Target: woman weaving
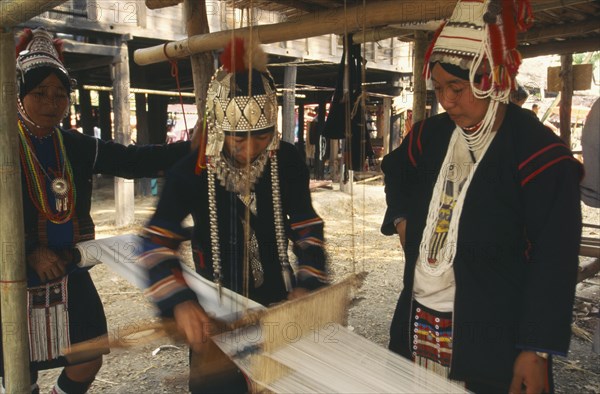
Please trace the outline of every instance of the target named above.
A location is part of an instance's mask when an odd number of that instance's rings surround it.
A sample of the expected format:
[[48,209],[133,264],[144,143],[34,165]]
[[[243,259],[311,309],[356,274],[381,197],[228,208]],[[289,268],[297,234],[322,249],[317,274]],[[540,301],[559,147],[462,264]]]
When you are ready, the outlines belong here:
[[60,56],[61,47],[46,30],[25,30],[17,47],[18,118],[15,129],[19,133],[22,170],[22,189],[26,248],[28,313],[32,392],[39,392],[36,382],[38,370],[65,366],[53,390],[54,393],[85,393],[102,365],[102,353],[108,353],[108,348],[90,355],[88,359],[75,365],[69,365],[62,352],[72,344],[102,336],[107,333],[106,320],[101,302],[88,271],[77,267],[78,255],[73,247],[77,242],[93,239],[95,231],[90,212],[93,174],[105,174],[130,178],[155,176],[189,152],[189,142],[162,146],[125,146],[96,139],[71,130],[63,130],[58,126],[69,110],[72,82]]
[[[179,258],[175,252],[185,237],[181,222],[190,212],[194,220],[192,243],[194,263],[200,275],[266,306],[323,286],[327,283],[326,262],[323,244],[323,222],[313,209],[308,184],[308,169],[293,146],[279,140],[277,129],[277,101],[275,84],[266,67],[268,57],[259,47],[249,47],[239,38],[225,48],[221,59],[224,65],[214,75],[207,94],[206,143],[174,167],[169,174],[155,214],[145,229],[145,254],[140,259],[149,270],[150,282],[147,295],[158,305],[162,316],[173,317],[192,348],[190,386],[191,392],[244,392],[248,390],[246,380],[209,338],[214,323],[182,278]],[[293,271],[288,261],[287,246],[289,238],[292,242],[299,266]],[[198,142],[203,131],[194,132]]]
[[[399,148],[385,157],[381,167],[385,175],[387,209],[382,228],[383,234],[399,233],[406,259],[404,285],[390,329],[390,349],[451,379],[464,382],[470,391],[485,393],[520,393],[524,386],[527,393],[552,392],[552,354],[565,355],[569,346],[571,317],[577,269],[581,221],[578,185],[582,170],[568,148],[549,130],[519,107],[508,102],[520,61],[516,46],[516,23],[524,27],[529,10],[527,1],[483,1],[459,1],[452,16],[438,33],[428,52],[426,63],[438,100],[446,112],[417,123]],[[521,16],[515,23],[514,14]]]

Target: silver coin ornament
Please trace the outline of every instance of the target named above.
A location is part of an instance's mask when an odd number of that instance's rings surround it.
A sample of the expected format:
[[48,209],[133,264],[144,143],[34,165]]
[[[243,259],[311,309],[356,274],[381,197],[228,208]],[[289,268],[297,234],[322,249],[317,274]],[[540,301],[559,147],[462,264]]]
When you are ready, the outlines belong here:
[[51,189],[55,197],[56,203],[56,212],[63,212],[67,210],[68,202],[68,195],[70,188],[69,184],[65,179],[61,177],[57,177],[52,181],[51,185]]

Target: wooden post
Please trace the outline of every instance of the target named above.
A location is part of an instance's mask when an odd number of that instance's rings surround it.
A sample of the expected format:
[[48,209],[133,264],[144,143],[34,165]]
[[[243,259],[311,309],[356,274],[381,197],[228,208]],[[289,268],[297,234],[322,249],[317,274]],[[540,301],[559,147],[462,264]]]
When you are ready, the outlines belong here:
[[384,119],[380,123],[383,128],[382,132],[383,138],[383,155],[389,154],[390,150],[390,137],[391,121],[392,101],[392,97],[385,97],[383,100],[383,107],[381,113]]
[[14,36],[11,29],[0,31],[0,51],[1,55],[0,72],[1,93],[0,98],[0,175],[0,228],[0,299],[5,383],[7,393],[30,393],[29,362],[29,342],[27,332],[26,270],[21,176],[17,129],[16,88],[16,76],[14,56]]
[[298,110],[298,141],[296,147],[300,154],[304,162],[306,163],[306,151],[305,134],[304,125],[305,121],[304,116],[305,108],[304,103],[300,103]]
[[[130,81],[129,66],[128,45],[125,37],[119,38],[120,44],[120,53],[115,63],[111,65],[113,80],[113,104],[115,135],[116,142],[126,145],[129,145],[131,141],[130,120]],[[116,177],[114,178],[115,194],[115,224],[120,227],[132,224],[134,220],[134,184],[133,180]]]
[[427,48],[427,34],[422,31],[415,31],[414,51],[413,72],[413,89],[414,87],[413,111],[412,120],[413,124],[425,118],[426,110],[426,84],[425,79],[421,77],[422,69],[423,71],[425,53]]
[[560,111],[560,137],[567,147],[571,148],[571,111],[573,91],[573,56],[571,54],[561,56],[561,69],[560,73],[562,80]]
[[297,73],[297,67],[293,65],[291,66],[286,66],[284,72],[284,78],[283,101],[282,112],[283,116],[282,123],[283,127],[282,134],[282,140],[293,144],[295,140],[295,136],[294,134],[296,121],[295,116],[295,89]]
[[340,140],[336,139],[331,139],[329,142],[330,146],[329,167],[329,178],[333,181],[338,180],[340,175],[340,161],[338,157],[339,148],[340,144]]
[[166,139],[167,114],[168,104],[168,96],[148,95],[148,117],[149,125],[153,126],[148,128],[149,136],[149,143],[154,144],[161,144],[165,143]]
[[99,126],[101,130],[101,139],[107,141],[112,140],[112,130],[111,111],[110,92],[106,91],[98,91],[99,101]]
[[[211,52],[202,52],[194,55],[190,57],[191,62],[194,88],[196,99],[195,99],[198,115],[198,119],[203,120],[206,106],[206,95],[209,83],[211,78],[214,73],[214,60]],[[206,10],[206,0],[184,0],[184,6],[188,36],[192,36],[196,35],[209,33],[209,25]],[[188,125],[190,128],[194,125]]]
[[326,107],[326,102],[320,102],[318,107],[317,124],[317,132],[315,148],[315,179],[320,180],[324,179],[324,161],[322,158],[325,152],[322,152],[323,146],[322,147],[323,131],[325,123]]
[[[146,95],[138,93],[139,94],[135,94],[136,116],[136,127],[137,133],[136,142],[140,145],[145,145],[150,143],[148,129],[148,114],[146,108]],[[151,192],[150,182],[150,178],[142,178],[137,181],[137,187],[136,189],[137,195],[145,196],[149,196]]]
[[78,89],[79,93],[80,115],[80,126],[82,127],[83,133],[90,136],[94,136],[94,122],[92,116],[92,111],[91,98],[90,91],[85,89]]

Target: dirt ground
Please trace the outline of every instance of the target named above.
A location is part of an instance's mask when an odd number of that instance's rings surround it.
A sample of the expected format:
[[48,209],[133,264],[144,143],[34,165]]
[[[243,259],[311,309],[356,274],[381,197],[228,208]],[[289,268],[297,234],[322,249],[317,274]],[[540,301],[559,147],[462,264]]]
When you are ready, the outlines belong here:
[[[316,210],[324,218],[328,252],[334,277],[339,278],[353,271],[367,271],[368,275],[350,311],[349,324],[359,334],[382,346],[387,344],[388,328],[401,286],[404,260],[397,237],[386,237],[380,234],[379,227],[385,208],[383,185],[375,183],[368,185],[355,185],[353,197],[340,191],[336,184],[333,190],[321,189],[313,193],[313,202]],[[187,347],[165,339],[156,343],[113,352],[104,358],[104,365],[89,393],[187,393]],[[600,356],[591,351],[595,321],[592,316],[600,303],[600,277],[596,276],[578,285],[578,300],[574,311],[575,327],[568,358],[558,357],[554,362],[557,393],[600,393]],[[96,266],[91,272],[105,307],[111,335],[117,336],[125,330],[154,320],[154,310],[138,290],[103,266]],[[101,178],[96,181],[93,205],[93,214],[99,238],[137,231],[152,213],[157,198],[137,198],[135,207],[136,224],[126,228],[114,228],[114,204],[112,178]],[[41,392],[49,392],[60,371],[52,370],[40,373]],[[600,224],[600,211],[583,207],[585,222]],[[600,230],[587,232],[588,236],[599,237]]]

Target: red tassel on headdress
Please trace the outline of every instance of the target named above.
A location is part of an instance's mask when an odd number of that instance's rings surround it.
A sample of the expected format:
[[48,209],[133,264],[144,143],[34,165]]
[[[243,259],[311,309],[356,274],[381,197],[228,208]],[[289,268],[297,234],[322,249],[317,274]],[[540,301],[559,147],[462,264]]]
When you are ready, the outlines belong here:
[[31,41],[33,37],[33,33],[31,29],[27,28],[25,28],[21,34],[19,36],[19,40],[16,46],[16,57],[18,57],[21,52],[27,48],[27,46]]
[[503,0],[502,18],[505,46],[506,44],[505,65],[510,76],[515,77],[522,62],[521,56],[517,49],[517,31],[515,21],[515,9],[513,0]]
[[243,38],[236,37],[229,42],[224,49],[220,57],[220,60],[225,70],[230,73],[235,72],[240,72],[246,70],[248,68],[244,61],[245,49],[245,44]]
[[58,54],[59,59],[58,60],[62,63],[64,64],[64,57],[63,52],[64,42],[60,39],[54,39],[53,42],[53,44]]
[[503,0],[502,17],[503,27],[505,42],[507,49],[511,50],[517,48],[517,38],[516,27],[514,17],[514,5],[513,0]]
[[492,59],[495,66],[501,65],[503,62],[503,40],[501,31],[499,26],[496,23],[488,25],[490,38],[490,43],[492,55]]
[[517,26],[520,32],[523,32],[527,30],[533,25],[534,19],[532,8],[529,0],[520,0],[516,2],[518,3]]

